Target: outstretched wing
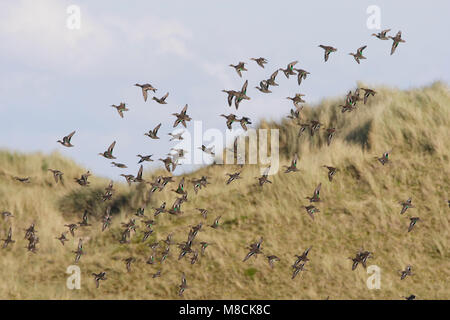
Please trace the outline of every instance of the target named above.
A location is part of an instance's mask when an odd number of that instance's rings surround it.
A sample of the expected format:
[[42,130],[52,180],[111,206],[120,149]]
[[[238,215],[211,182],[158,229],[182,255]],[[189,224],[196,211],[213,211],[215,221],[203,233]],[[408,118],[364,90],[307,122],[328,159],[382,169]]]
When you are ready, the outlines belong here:
[[248,82],[248,80],[246,80],[241,90],[241,92],[245,94],[247,90]]
[[320,197],[319,196],[320,194],[321,184],[320,182],[319,184],[314,191],[314,196]]
[[157,125],[153,130],[154,134],[156,135],[161,126],[161,123]]
[[116,141],[114,141],[109,147],[107,151],[109,152],[107,153],[112,153],[116,143]]
[[75,133],[77,131],[74,131],[72,132],[68,135],[65,137],[63,138],[67,139],[67,140],[69,143],[72,137]]
[[368,46],[365,45],[363,46],[359,48],[358,47],[357,54],[362,55],[363,50]]

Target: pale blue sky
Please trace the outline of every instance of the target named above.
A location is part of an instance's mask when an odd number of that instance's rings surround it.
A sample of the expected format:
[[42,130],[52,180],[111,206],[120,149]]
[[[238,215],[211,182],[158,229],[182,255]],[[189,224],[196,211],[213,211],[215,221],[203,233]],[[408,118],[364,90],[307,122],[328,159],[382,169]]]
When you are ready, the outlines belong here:
[[[202,127],[226,130],[224,119],[217,115],[236,111],[228,107],[223,89],[239,89],[245,79],[249,80],[249,95],[253,100],[243,102],[237,114],[250,117],[255,122],[261,118],[279,119],[287,114],[292,105],[284,98],[299,92],[306,94],[307,102],[314,103],[325,97],[341,95],[361,81],[373,86],[382,84],[403,88],[425,85],[437,80],[449,82],[449,46],[448,41],[450,1],[396,1],[282,1],[165,1],[41,1],[1,1],[0,6],[0,112],[0,147],[17,150],[51,152],[57,149],[98,174],[115,178],[122,172],[136,173],[138,167],[136,154],[155,154],[155,159],[163,156],[172,145],[166,134],[171,131],[174,118],[171,114],[179,111],[187,102],[191,118],[204,121]],[[294,60],[299,60],[298,66],[312,73],[299,88],[294,77],[287,79],[280,73],[278,77],[279,86],[270,96],[259,93],[254,87],[273,72]],[[393,56],[389,55],[392,40],[382,41],[370,36],[374,31],[366,27],[367,6],[376,4],[381,8],[381,28],[392,28],[391,34],[401,30],[406,43],[401,43]],[[169,90],[168,104],[163,106],[149,100],[144,103],[140,90],[132,85],[137,82],[154,84],[159,97]],[[117,140],[115,152],[118,162],[126,163],[130,169],[123,171],[111,167],[109,161],[99,156],[113,140]],[[66,26],[68,5],[78,5],[81,10],[81,30],[69,30]],[[66,149],[55,142],[73,130],[78,130],[72,141],[76,148]],[[347,54],[366,44],[365,54],[368,58],[359,65]],[[162,121],[161,140],[150,140],[142,134]],[[228,65],[239,61],[249,62],[242,80]],[[327,63],[323,63],[323,51],[318,44],[332,45],[338,48]],[[110,105],[125,101],[130,109],[122,120]],[[249,57],[266,57],[270,62],[261,70]],[[184,171],[182,166],[176,173]]]

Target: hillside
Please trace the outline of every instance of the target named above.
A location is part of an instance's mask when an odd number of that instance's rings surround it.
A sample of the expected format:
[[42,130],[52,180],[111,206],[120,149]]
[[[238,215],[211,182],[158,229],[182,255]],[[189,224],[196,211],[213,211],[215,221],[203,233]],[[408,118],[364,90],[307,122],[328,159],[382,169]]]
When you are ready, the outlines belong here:
[[[343,102],[344,97],[327,99],[314,106],[306,106],[302,112],[304,119],[320,121],[326,127],[333,126],[338,130],[331,144],[327,147],[324,129],[312,138],[307,132],[297,139],[298,126],[286,119],[279,123],[262,121],[261,128],[279,128],[281,165],[289,165],[294,152],[299,154],[298,172],[286,174],[282,170],[269,178],[273,183],[260,187],[256,184],[260,169],[254,165],[244,166],[240,179],[226,186],[226,173],[236,172],[240,167],[215,165],[206,167],[186,176],[186,181],[206,175],[212,183],[195,194],[191,183],[186,182],[189,200],[182,205],[182,216],[161,214],[155,219],[154,232],[145,243],[141,242],[143,226],[138,220],[137,233],[132,235],[130,244],[120,244],[121,222],[127,222],[148,197],[148,185],[114,183],[116,191],[110,203],[113,215],[111,229],[101,232],[101,218],[108,203],[98,199],[110,180],[92,175],[90,186],[83,188],[72,180],[87,171],[59,155],[25,154],[0,151],[0,211],[9,211],[15,215],[6,221],[0,217],[0,234],[3,239],[12,224],[14,243],[0,251],[0,299],[178,299],[178,288],[182,271],[186,274],[188,286],[182,299],[348,299],[396,299],[413,294],[419,299],[449,299],[450,291],[447,281],[450,277],[449,225],[450,209],[446,201],[450,196],[450,94],[448,86],[438,82],[428,87],[403,91],[390,88],[375,88],[377,94],[352,112],[343,114],[337,106]],[[191,265],[188,257],[178,261],[179,248],[172,244],[169,257],[164,263],[145,264],[151,252],[148,244],[165,238],[172,231],[175,244],[186,240],[190,227],[203,221],[194,246],[203,240],[211,243],[195,265]],[[362,247],[374,253],[368,264],[381,267],[381,289],[369,290],[365,284],[369,274],[360,266],[353,272],[350,258]],[[82,274],[80,291],[66,289],[66,268],[72,264],[79,237],[85,239],[84,248],[86,252],[78,263]],[[169,208],[178,195],[173,192],[181,177],[175,177],[176,182],[153,194],[144,212],[153,219],[153,208],[166,201]],[[242,263],[249,245],[263,236],[263,253],[277,255],[281,259],[272,270],[263,254]],[[68,229],[63,225],[80,221],[84,209],[88,209],[92,226],[77,229],[63,247],[55,238]],[[310,205],[306,198],[322,182],[320,210],[313,221],[302,206]],[[36,225],[40,240],[36,254],[27,251],[23,232],[33,221]],[[298,255],[311,246],[306,270],[292,280],[292,265]],[[107,278],[97,290],[91,274],[106,270]],[[56,184],[48,168],[64,171],[64,185]],[[398,272],[408,265],[412,265],[414,275],[401,281]],[[375,159],[391,148],[390,163],[383,166]],[[410,198],[415,206],[402,215],[400,202]],[[328,181],[326,169],[323,165],[339,168],[332,182]],[[137,258],[131,272],[127,272],[123,259],[131,256]],[[421,219],[411,232],[407,232],[411,215]],[[30,177],[30,184],[12,180],[11,176]],[[206,222],[195,208],[205,208],[209,211]],[[151,181],[163,171],[145,173],[145,179]],[[216,229],[208,227],[221,214],[220,226]],[[162,270],[160,278],[151,278],[157,270]],[[161,246],[157,252],[158,260],[165,247]]]

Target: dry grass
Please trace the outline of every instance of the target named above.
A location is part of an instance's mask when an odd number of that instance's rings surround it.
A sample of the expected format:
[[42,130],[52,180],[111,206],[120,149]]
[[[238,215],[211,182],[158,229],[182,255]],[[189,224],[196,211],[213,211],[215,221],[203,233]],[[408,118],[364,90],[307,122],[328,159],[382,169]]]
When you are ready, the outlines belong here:
[[[178,299],[177,293],[181,272],[185,272],[189,287],[182,298],[193,299],[325,299],[328,295],[332,299],[397,299],[413,293],[420,299],[448,299],[450,290],[446,279],[450,279],[449,228],[449,208],[445,201],[449,198],[450,114],[450,96],[448,87],[440,82],[429,87],[407,91],[377,87],[378,94],[352,113],[341,114],[337,106],[344,98],[327,100],[312,108],[304,108],[305,119],[315,119],[338,129],[334,142],[327,148],[323,132],[311,139],[306,133],[301,139],[296,138],[298,127],[287,121],[280,124],[263,122],[262,127],[280,129],[282,164],[287,166],[293,153],[298,152],[300,172],[287,174],[281,172],[270,178],[274,183],[261,188],[255,184],[260,169],[255,166],[245,166],[242,179],[227,186],[225,173],[237,170],[236,166],[210,166],[188,175],[187,179],[204,175],[211,177],[212,184],[195,195],[188,183],[189,201],[181,206],[184,214],[178,217],[162,214],[157,219],[154,235],[145,243],[140,243],[142,226],[128,245],[119,245],[120,223],[128,220],[144,199],[143,187],[116,183],[117,195],[121,200],[114,203],[115,213],[111,229],[102,233],[98,217],[104,205],[93,208],[92,227],[77,231],[75,240],[70,237],[64,248],[55,238],[64,230],[64,223],[79,221],[90,194],[72,181],[85,170],[57,154],[46,156],[38,154],[28,155],[0,151],[0,210],[10,210],[16,217],[0,224],[3,236],[11,222],[16,243],[0,251],[0,299]],[[147,244],[164,238],[173,230],[175,242],[185,241],[190,226],[203,221],[204,226],[195,240],[212,242],[197,264],[191,266],[189,259],[177,260],[179,250],[173,245],[170,257],[162,264],[149,265],[145,263],[151,251]],[[369,290],[366,285],[367,273],[361,266],[351,272],[351,257],[361,246],[375,253],[369,263],[381,267],[381,290]],[[79,263],[82,273],[81,290],[67,290],[65,269],[73,263],[73,253],[80,236],[86,239],[84,255]],[[243,263],[247,245],[260,237],[264,236],[263,251],[281,258],[272,271],[263,255]],[[323,202],[318,205],[320,211],[313,222],[302,207],[321,181]],[[37,254],[27,252],[22,231],[35,220],[40,240]],[[291,280],[293,257],[312,245],[306,272]],[[163,200],[170,206],[175,199],[174,184],[169,184],[164,191],[155,193],[145,213],[152,215],[151,206],[159,206]],[[46,168],[55,168],[65,172],[66,182],[64,186],[56,185]],[[401,217],[399,202],[410,196],[416,206]],[[90,273],[107,271],[108,278],[97,290]],[[389,149],[393,149],[390,164],[382,167],[374,158]],[[414,276],[401,281],[397,271],[409,264],[413,266]],[[93,176],[89,189],[96,190],[106,187],[108,180]],[[331,165],[340,169],[332,183],[327,180],[326,171],[321,165]],[[132,255],[138,259],[128,274],[122,259]],[[11,179],[9,175],[32,176],[31,184],[22,184]],[[417,216],[422,219],[411,233],[407,232],[410,216]],[[217,215],[222,215],[221,226],[216,230],[208,227]],[[208,220],[204,221],[196,207],[209,208]],[[163,270],[161,278],[150,277],[159,269]]]

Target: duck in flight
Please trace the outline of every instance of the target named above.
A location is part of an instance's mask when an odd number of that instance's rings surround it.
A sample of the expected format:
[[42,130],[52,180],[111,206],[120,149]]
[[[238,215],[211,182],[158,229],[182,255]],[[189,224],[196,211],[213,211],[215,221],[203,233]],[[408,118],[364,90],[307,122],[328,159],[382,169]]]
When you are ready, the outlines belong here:
[[151,91],[156,92],[157,89],[155,88],[150,84],[146,83],[147,84],[135,84],[135,86],[137,86],[141,88],[145,103],[147,101],[148,93],[148,91]]
[[66,147],[73,147],[75,146],[71,144],[71,139],[75,133],[77,131],[73,131],[68,135],[64,137],[62,141],[61,140],[57,140],[57,142]]

